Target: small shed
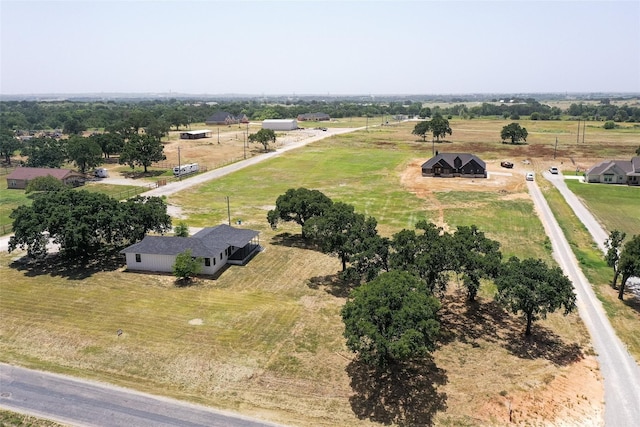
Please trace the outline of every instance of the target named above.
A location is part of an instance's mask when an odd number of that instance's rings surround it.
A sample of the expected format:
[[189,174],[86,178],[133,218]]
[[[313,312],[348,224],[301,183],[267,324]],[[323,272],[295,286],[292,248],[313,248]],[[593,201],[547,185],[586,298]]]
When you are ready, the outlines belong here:
[[296,119],[267,119],[262,122],[262,129],[268,129],[276,131],[285,131],[294,130],[298,128]]
[[204,130],[198,130],[181,132],[180,135],[180,139],[198,139],[207,138],[211,137],[211,131],[206,129]]
[[7,188],[12,189],[25,189],[30,181],[36,178],[41,177],[51,176],[59,180],[65,184],[74,186],[81,185],[85,179],[84,175],[74,171],[66,169],[52,168],[43,168],[19,167],[6,176],[7,184]]

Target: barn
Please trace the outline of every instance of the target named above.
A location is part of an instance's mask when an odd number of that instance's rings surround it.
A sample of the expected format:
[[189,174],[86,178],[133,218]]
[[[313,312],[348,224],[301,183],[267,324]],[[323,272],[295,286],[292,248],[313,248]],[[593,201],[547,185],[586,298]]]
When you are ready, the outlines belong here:
[[198,139],[207,138],[211,137],[211,131],[206,129],[204,130],[198,130],[181,132],[180,135],[180,139]]
[[285,131],[294,130],[298,128],[296,119],[269,119],[262,122],[262,129],[268,129],[276,131]]

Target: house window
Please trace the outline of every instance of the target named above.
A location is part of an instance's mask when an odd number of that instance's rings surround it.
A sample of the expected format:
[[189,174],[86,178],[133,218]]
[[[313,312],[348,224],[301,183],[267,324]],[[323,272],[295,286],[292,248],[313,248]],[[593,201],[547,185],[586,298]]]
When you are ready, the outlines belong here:
[[9,187],[16,187],[17,185],[17,184],[16,180],[9,180]]
[[220,260],[224,259],[223,258],[223,254],[221,251],[220,256]]
[[212,258],[213,262],[214,267],[216,265],[216,261],[215,257]]
[[209,258],[204,258],[204,265],[208,267],[211,266],[211,259]]
[[136,262],[139,262],[137,263],[141,262],[141,254],[135,254],[135,258]]

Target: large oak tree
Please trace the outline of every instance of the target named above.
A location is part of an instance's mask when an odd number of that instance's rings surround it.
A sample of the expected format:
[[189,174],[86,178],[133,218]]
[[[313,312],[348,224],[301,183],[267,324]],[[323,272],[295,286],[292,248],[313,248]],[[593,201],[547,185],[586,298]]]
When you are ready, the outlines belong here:
[[342,310],[342,316],[345,326],[344,334],[348,348],[357,354],[362,362],[380,366],[423,357],[435,350],[440,325],[438,319],[439,301],[430,294],[423,281],[407,272],[392,271],[380,275],[373,280],[354,289]]
[[529,258],[522,261],[515,256],[502,265],[501,270],[495,281],[497,288],[496,299],[514,314],[522,313],[526,320],[525,336],[531,335],[531,328],[532,322],[540,318],[545,318],[548,313],[554,312],[563,307],[565,316],[576,308],[576,298],[571,281],[564,275],[559,267],[548,267],[542,260]]

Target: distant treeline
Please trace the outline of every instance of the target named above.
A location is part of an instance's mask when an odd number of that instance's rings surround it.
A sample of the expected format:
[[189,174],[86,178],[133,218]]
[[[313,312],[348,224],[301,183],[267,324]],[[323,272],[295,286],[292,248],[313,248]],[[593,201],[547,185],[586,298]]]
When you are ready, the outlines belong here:
[[12,130],[36,130],[59,129],[66,133],[77,133],[84,130],[101,129],[118,129],[122,123],[127,123],[135,128],[146,128],[150,124],[164,128],[188,128],[191,123],[203,122],[215,112],[224,111],[236,115],[245,115],[251,120],[294,118],[300,114],[318,112],[327,113],[331,118],[364,117],[381,117],[391,121],[403,116],[426,118],[438,113],[444,116],[471,119],[475,117],[500,117],[518,119],[525,116],[534,120],[549,120],[572,119],[623,122],[640,122],[640,107],[625,105],[619,106],[611,104],[610,99],[602,99],[595,103],[575,103],[565,110],[547,105],[532,98],[490,102],[468,108],[464,101],[449,107],[427,107],[421,102],[411,100],[378,102],[370,100],[357,102],[336,99],[331,101],[313,100],[285,100],[281,103],[266,102],[262,100],[250,100],[211,102],[186,100],[108,101],[0,101],[0,127]]

